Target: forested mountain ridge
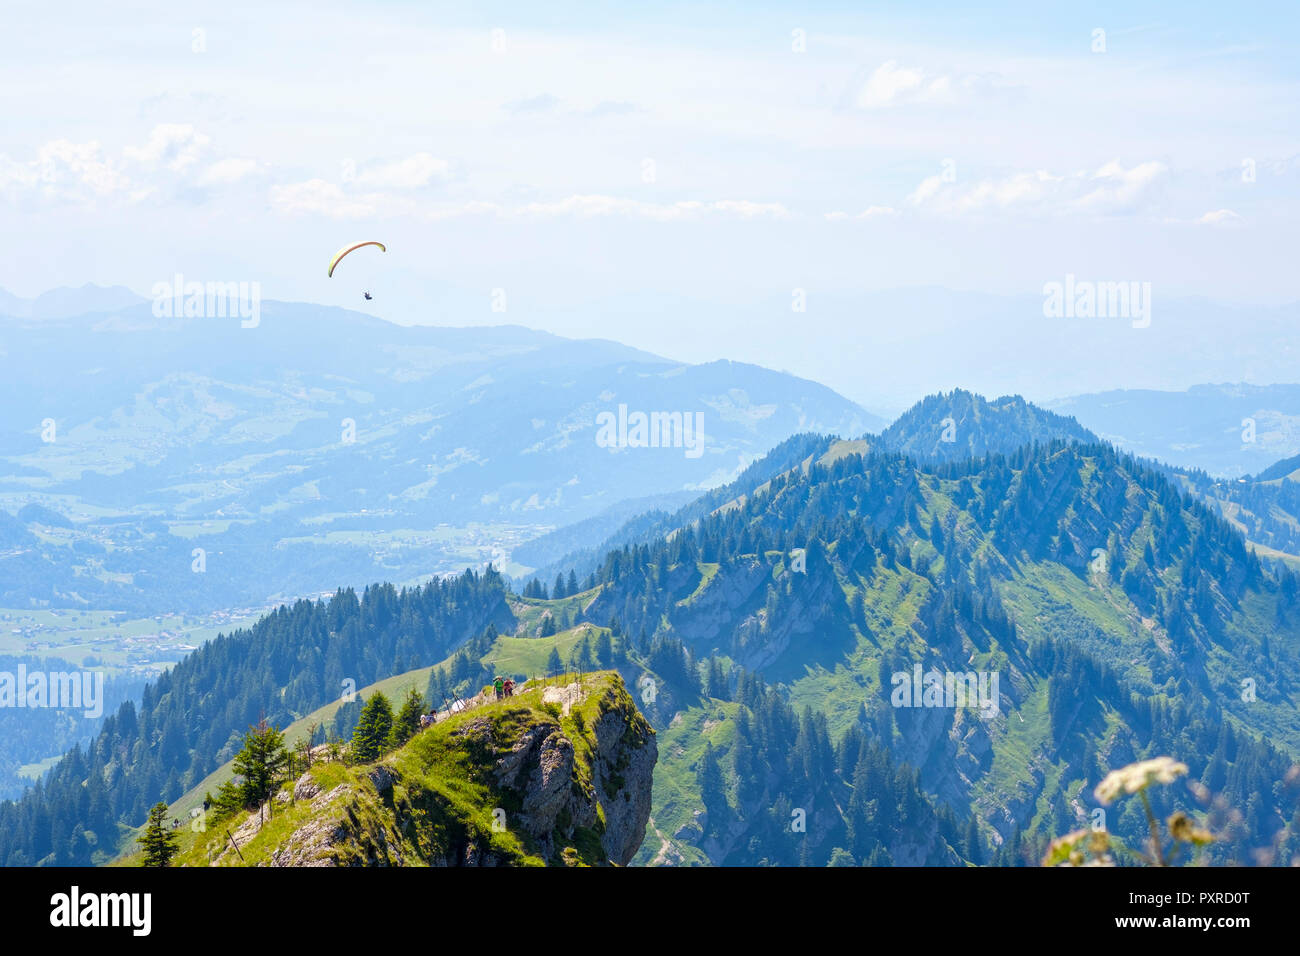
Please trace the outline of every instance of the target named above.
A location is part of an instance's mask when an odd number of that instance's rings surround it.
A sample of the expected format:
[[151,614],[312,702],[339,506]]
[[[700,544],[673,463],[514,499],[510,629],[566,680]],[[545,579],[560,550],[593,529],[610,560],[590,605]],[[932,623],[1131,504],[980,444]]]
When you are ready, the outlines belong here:
[[[1257,849],[1295,851],[1295,791],[1283,782],[1300,744],[1300,721],[1291,695],[1300,639],[1300,603],[1294,574],[1266,572],[1230,525],[1151,468],[1106,446],[1053,442],[1005,456],[923,467],[894,454],[845,455],[774,481],[767,492],[700,522],[659,545],[612,553],[597,576],[602,588],[587,612],[596,620],[614,616],[630,631],[673,635],[707,676],[718,667],[751,667],[783,685],[782,697],[825,715],[832,735],[858,728],[919,769],[926,789],[990,825],[987,837],[1010,862],[1022,838],[1034,842],[1079,824],[1102,770],[1157,751],[1177,753],[1203,784],[1249,817],[1215,853],[1249,863]],[[891,704],[892,677],[919,664],[928,670],[999,673],[1002,699],[999,715],[988,721],[958,709],[900,709]],[[699,794],[698,768],[675,765],[674,730],[667,730],[660,776]],[[678,850],[688,858],[720,837],[680,816]],[[672,699],[670,681],[660,720],[696,692]],[[796,550],[803,549],[804,571],[790,571]],[[734,848],[707,859],[737,861]],[[674,724],[705,728],[688,716]]]
[[1215,482],[1202,475],[1186,475],[1188,486],[1201,498],[1217,510],[1234,527],[1238,529],[1261,555],[1289,563],[1294,568],[1300,568],[1300,477],[1295,473],[1300,462],[1285,459],[1255,477]]
[[1258,482],[1271,481],[1286,479],[1298,480],[1297,476],[1300,471],[1300,454],[1279,461],[1260,472],[1255,478]]
[[[527,575],[547,582],[556,573],[573,571],[584,578],[598,566],[608,552],[633,544],[643,544],[653,542],[763,486],[767,481],[789,469],[802,465],[823,454],[836,439],[813,433],[799,433],[781,442],[765,455],[749,465],[732,481],[704,493],[671,512],[659,508],[648,510],[627,520],[613,533],[602,539],[599,544],[573,550]],[[522,554],[527,555],[531,549],[526,545]]]

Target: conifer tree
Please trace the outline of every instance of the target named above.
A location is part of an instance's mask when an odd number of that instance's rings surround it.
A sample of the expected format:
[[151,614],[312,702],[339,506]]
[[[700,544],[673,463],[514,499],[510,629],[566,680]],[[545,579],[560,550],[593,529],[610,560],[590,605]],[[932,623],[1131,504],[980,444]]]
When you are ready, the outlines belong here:
[[235,774],[243,779],[239,792],[244,807],[258,806],[273,794],[288,763],[290,755],[284,744],[283,733],[263,719],[245,734],[242,750],[234,757],[233,766]]
[[407,693],[393,721],[390,737],[390,746],[394,748],[401,746],[417,733],[420,727],[420,718],[425,712],[425,704],[423,696],[417,690],[411,689]]
[[612,666],[614,654],[611,635],[608,631],[601,631],[598,637],[596,645],[596,657],[601,667],[607,669]]
[[137,838],[137,842],[143,845],[145,856],[143,867],[166,867],[179,850],[177,835],[166,827],[164,821],[168,807],[166,803],[160,802],[149,811],[148,823],[143,836]]
[[584,636],[579,646],[577,654],[577,669],[581,672],[588,672],[596,670],[596,661],[592,651],[590,640],[588,636]]
[[393,724],[393,715],[390,703],[383,693],[376,692],[363,707],[360,719],[353,734],[351,747],[353,758],[359,762],[370,762],[378,758],[387,749]]

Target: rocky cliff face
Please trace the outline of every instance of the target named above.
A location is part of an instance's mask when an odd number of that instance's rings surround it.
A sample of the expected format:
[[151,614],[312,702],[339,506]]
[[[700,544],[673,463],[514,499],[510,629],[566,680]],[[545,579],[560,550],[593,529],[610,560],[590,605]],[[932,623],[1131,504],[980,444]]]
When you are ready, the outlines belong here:
[[435,725],[380,762],[364,768],[344,768],[334,763],[312,769],[279,798],[276,825],[261,825],[255,813],[235,836],[243,857],[228,847],[213,861],[219,865],[260,864],[279,866],[377,866],[626,865],[639,849],[649,820],[652,776],[658,753],[654,731],[638,710],[617,674],[601,673],[568,685],[530,688],[507,701],[487,703]]

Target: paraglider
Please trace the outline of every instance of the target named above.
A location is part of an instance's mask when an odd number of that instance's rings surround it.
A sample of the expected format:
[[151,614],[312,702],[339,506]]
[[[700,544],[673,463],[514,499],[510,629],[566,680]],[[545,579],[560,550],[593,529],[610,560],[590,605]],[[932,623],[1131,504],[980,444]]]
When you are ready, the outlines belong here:
[[[329,263],[328,276],[332,277],[334,270],[342,259],[354,251],[363,247],[372,245],[377,247],[382,251],[386,252],[386,248],[382,243],[375,241],[365,241],[348,245],[335,254]],[[368,300],[371,297],[367,295]]]
[[373,298],[369,291],[364,291],[363,294],[365,300],[369,301]]

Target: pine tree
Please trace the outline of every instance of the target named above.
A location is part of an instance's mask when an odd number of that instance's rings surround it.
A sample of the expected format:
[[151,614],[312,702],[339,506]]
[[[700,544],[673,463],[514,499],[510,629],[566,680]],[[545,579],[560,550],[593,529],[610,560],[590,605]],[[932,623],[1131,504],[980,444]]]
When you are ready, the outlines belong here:
[[548,676],[555,676],[561,673],[563,667],[563,663],[557,648],[553,647],[548,657],[546,667]]
[[596,662],[592,652],[590,640],[588,636],[584,636],[578,648],[577,661],[577,669],[581,672],[588,672],[596,670]]
[[143,836],[137,838],[137,842],[143,845],[145,856],[143,867],[166,867],[179,850],[177,835],[166,828],[164,821],[168,808],[166,803],[159,802],[150,810],[146,829]]
[[353,758],[360,762],[370,762],[376,759],[386,750],[392,729],[393,719],[391,704],[382,693],[376,692],[363,708],[360,719],[353,734],[351,747]]
[[227,781],[219,785],[216,796],[209,799],[213,808],[214,816],[222,816],[239,812],[245,807],[242,787],[232,781]]
[[827,867],[855,867],[856,864],[851,853],[841,847],[837,847],[832,850],[830,858]]
[[863,594],[863,588],[856,588],[850,600],[850,611],[853,622],[858,627],[859,631],[866,632],[867,626]]
[[284,744],[283,734],[263,719],[245,734],[241,751],[234,757],[233,766],[235,774],[243,779],[238,791],[244,807],[258,806],[273,794],[285,769],[289,763],[290,755]]
[[719,660],[711,654],[707,662],[706,671],[705,696],[726,700],[729,690],[726,677],[723,671]]
[[596,657],[601,667],[607,669],[612,666],[614,658],[612,640],[610,633],[606,631],[601,631],[597,639],[596,648]]
[[420,727],[420,718],[425,712],[425,704],[422,694],[411,688],[407,693],[399,710],[393,721],[390,737],[390,748],[396,748],[401,746],[417,733]]
[[354,695],[352,699],[341,704],[335,714],[333,730],[334,735],[341,738],[350,738],[359,719],[363,703],[359,694]]
[[964,839],[966,859],[977,866],[983,864],[983,852],[977,823],[973,814],[969,820]]
[[430,706],[441,706],[446,699],[451,696],[451,688],[444,669],[440,666],[431,673],[429,683],[425,693],[426,700]]
[[701,797],[711,818],[718,817],[727,807],[724,775],[716,751],[706,738],[706,746],[698,774]]

